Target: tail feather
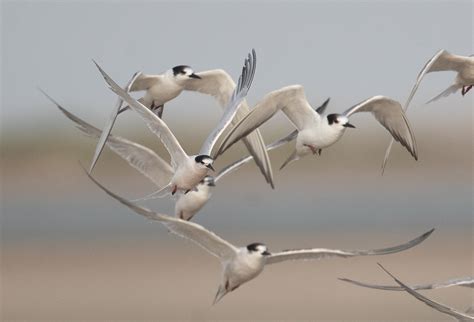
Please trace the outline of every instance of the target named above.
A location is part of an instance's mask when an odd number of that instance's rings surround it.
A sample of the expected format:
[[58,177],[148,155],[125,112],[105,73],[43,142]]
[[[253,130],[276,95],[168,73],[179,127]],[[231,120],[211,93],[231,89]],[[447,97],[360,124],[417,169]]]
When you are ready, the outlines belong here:
[[300,158],[297,154],[296,148],[293,152],[282,165],[280,168],[281,171],[285,166],[286,166],[292,162],[300,159]]
[[444,97],[448,96],[454,93],[461,88],[459,85],[456,84],[452,85],[438,95],[427,102],[425,103],[428,104],[441,98]]
[[229,292],[224,285],[221,284],[219,287],[213,302],[213,306],[214,305],[218,302]]

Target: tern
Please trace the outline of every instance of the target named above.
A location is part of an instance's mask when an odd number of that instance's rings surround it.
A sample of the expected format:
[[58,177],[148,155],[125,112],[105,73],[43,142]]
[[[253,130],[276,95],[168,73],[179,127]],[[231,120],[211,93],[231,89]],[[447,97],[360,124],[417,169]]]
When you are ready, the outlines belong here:
[[[165,103],[177,97],[184,89],[184,83],[190,79],[199,79],[200,77],[195,74],[190,66],[182,65],[174,67],[159,75],[149,75],[139,72],[135,73],[125,87],[126,92],[146,91],[145,95],[138,100],[160,118],[162,117],[164,106]],[[105,145],[107,139],[119,114],[129,109],[129,106],[123,107],[123,100],[119,98],[104,129],[103,134],[100,138],[93,157],[89,171],[92,172]]]
[[223,296],[256,277],[263,271],[265,265],[292,260],[313,260],[332,257],[346,258],[359,256],[380,255],[395,253],[411,248],[425,240],[435,230],[433,229],[406,243],[388,248],[369,250],[344,250],[319,248],[286,250],[275,253],[270,253],[266,245],[262,243],[252,243],[243,247],[237,247],[198,224],[155,212],[140,206],[111,192],[86,172],[90,179],[109,195],[128,207],[135,212],[149,219],[160,222],[167,227],[169,231],[200,246],[220,260],[223,270],[222,279],[213,303],[217,303]]
[[[411,289],[416,290],[429,290],[433,289],[446,288],[456,286],[466,287],[470,288],[474,288],[474,277],[465,277],[461,278],[455,278],[444,282],[423,284],[419,284],[410,286]],[[339,278],[340,280],[356,285],[363,287],[383,290],[396,291],[404,291],[404,287],[397,286],[381,285],[365,283],[345,278]]]
[[[146,90],[145,96],[139,100],[144,105],[151,108],[161,119],[164,103],[178,96],[184,90],[189,91],[193,91],[213,96],[218,102],[222,108],[225,108],[231,98],[236,85],[231,76],[225,71],[221,69],[210,70],[196,73],[188,66],[177,66],[161,75],[148,75],[136,73],[128,83],[125,88],[126,91],[132,91]],[[268,183],[274,188],[272,168],[270,160],[266,150],[264,141],[259,131],[257,130],[248,136],[242,139],[248,151],[253,156],[256,163]],[[129,107],[122,108],[123,101],[120,97],[113,111],[98,142],[89,170],[90,174],[91,173],[105,145],[107,138],[110,134],[118,114],[129,108]],[[243,100],[235,116],[235,121],[240,120],[249,110],[247,102]]]
[[[152,182],[160,189],[167,185],[173,176],[174,172],[173,168],[168,162],[164,160],[154,151],[147,147],[140,144],[115,135],[110,135],[106,143],[110,149]],[[235,171],[253,159],[253,155],[249,155],[230,164],[221,170],[215,177],[208,175],[196,186],[196,191],[191,191],[186,194],[179,195],[175,205],[175,215],[184,220],[189,220],[208,202],[211,197],[211,190],[221,178]],[[40,89],[43,94],[56,105],[61,112],[69,119],[74,122],[75,126],[83,133],[88,136],[94,138],[100,138],[102,131],[77,116],[68,110]],[[289,135],[268,145],[267,150],[268,152],[285,144],[293,138]],[[323,105],[327,105],[328,99]]]
[[[464,56],[454,55],[443,49],[437,52],[425,65],[419,73],[415,83],[405,104],[404,109],[406,112],[422,80],[427,73],[442,71],[453,71],[458,72],[453,84],[440,94],[427,102],[430,103],[443,97],[445,97],[456,92],[460,89],[463,97],[474,85],[474,56],[472,55],[468,57]],[[393,143],[393,139],[392,138],[387,148],[382,166],[382,173],[384,172]]]
[[470,321],[474,321],[474,315],[469,315],[474,313],[472,307],[468,309],[465,313],[449,307],[443,304],[434,301],[424,296],[398,279],[380,264],[378,264],[384,271],[394,279],[397,284],[399,284],[402,289],[420,301],[440,312],[448,315],[454,318],[458,321],[465,322]]
[[[211,193],[217,182],[223,177],[237,170],[250,161],[254,159],[252,155],[249,155],[230,164],[222,169],[215,177],[208,175],[196,186],[196,190],[191,191],[186,194],[180,194],[176,202],[175,209],[175,216],[184,220],[190,220],[197,212],[201,210],[211,197]],[[279,147],[287,143],[287,139],[286,137],[266,146],[268,152]]]
[[297,130],[296,137],[296,147],[294,151],[283,164],[280,169],[284,168],[289,163],[309,154],[320,154],[321,150],[334,144],[341,138],[347,128],[356,127],[349,122],[349,118],[354,114],[360,112],[371,112],[379,123],[389,131],[393,138],[402,144],[416,160],[418,159],[416,141],[407,118],[399,102],[384,96],[375,96],[367,99],[351,107],[341,114],[324,114],[325,108],[314,110],[307,101],[303,87],[299,85],[293,85],[269,93],[240,121],[227,133],[217,155],[224,152],[237,141],[250,133],[269,119],[281,109]]
[[123,89],[96,63],[96,65],[111,90],[124,100],[134,111],[138,113],[152,132],[158,136],[164,145],[171,157],[174,173],[168,185],[156,193],[158,194],[170,191],[174,195],[178,190],[188,192],[194,188],[207,175],[209,170],[215,171],[212,165],[216,157],[214,147],[221,136],[231,123],[232,120],[240,103],[247,94],[253,79],[256,67],[255,63],[256,55],[254,50],[245,61],[238,84],[234,91],[225,111],[218,124],[204,142],[198,155],[187,155],[176,138],[164,121],[158,117],[145,106],[130,96],[127,91]]

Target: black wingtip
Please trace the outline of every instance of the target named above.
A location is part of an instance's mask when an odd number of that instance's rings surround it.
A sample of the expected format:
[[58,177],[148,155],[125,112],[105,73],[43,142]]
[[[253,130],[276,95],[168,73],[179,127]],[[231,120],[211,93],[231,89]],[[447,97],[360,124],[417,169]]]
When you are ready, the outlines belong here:
[[422,235],[422,237],[426,238],[425,239],[431,235],[435,230],[435,228],[432,228],[432,229]]

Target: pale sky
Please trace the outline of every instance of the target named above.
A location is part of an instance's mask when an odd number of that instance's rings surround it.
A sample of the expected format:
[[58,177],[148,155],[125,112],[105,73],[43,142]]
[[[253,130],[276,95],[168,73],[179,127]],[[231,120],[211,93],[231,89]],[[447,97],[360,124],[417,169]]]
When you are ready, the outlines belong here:
[[[108,90],[90,59],[95,58],[116,81],[123,83],[138,69],[146,73],[159,73],[178,64],[189,64],[197,71],[223,67],[236,79],[246,54],[254,47],[258,57],[257,73],[248,99],[253,106],[266,92],[291,84],[304,84],[309,101],[318,104],[328,96],[332,98],[330,109],[339,112],[370,96],[382,94],[404,102],[421,67],[439,49],[444,48],[454,53],[468,55],[473,52],[473,1],[376,1],[252,2],[232,2],[198,1],[191,2],[81,1],[70,2],[52,1],[2,1],[2,129],[8,131],[21,130],[27,133],[51,124],[65,124],[64,119],[36,89],[38,85],[64,105],[95,124],[103,124],[115,100],[114,94]],[[166,119],[177,121],[185,114],[194,120],[203,120],[213,110],[215,103],[202,95],[187,93],[167,105]],[[424,102],[449,86],[454,77],[454,73],[438,73],[427,76],[414,101],[414,105]],[[472,106],[472,92],[462,101],[460,93],[438,106]],[[462,116],[464,107],[452,111]]]

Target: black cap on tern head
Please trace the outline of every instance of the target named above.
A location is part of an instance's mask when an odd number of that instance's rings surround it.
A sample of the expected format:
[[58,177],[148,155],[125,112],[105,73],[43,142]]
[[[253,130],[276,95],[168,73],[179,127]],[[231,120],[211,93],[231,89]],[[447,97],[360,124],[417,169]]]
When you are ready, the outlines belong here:
[[212,164],[214,161],[215,160],[211,157],[207,155],[199,155],[195,157],[195,161],[196,163],[200,163],[204,165],[208,168],[212,170],[212,171],[216,171],[215,170],[212,165]]
[[339,123],[338,118],[340,114],[329,114],[328,116],[327,114],[328,124],[331,125],[334,123]]
[[188,77],[192,78],[201,79],[201,77],[195,74],[190,66],[186,65],[179,65],[172,68],[173,74],[175,76],[182,74],[183,75],[188,75]]

